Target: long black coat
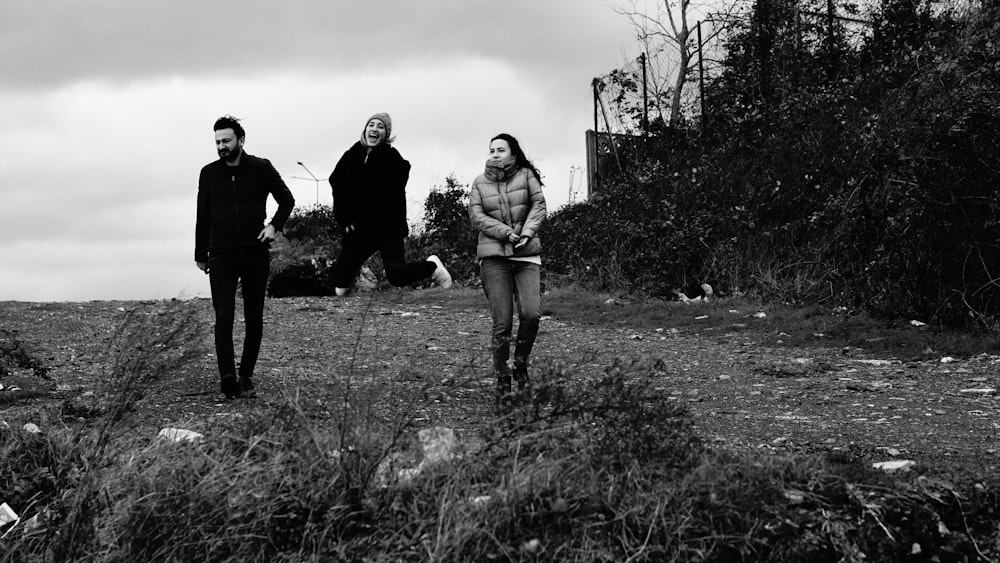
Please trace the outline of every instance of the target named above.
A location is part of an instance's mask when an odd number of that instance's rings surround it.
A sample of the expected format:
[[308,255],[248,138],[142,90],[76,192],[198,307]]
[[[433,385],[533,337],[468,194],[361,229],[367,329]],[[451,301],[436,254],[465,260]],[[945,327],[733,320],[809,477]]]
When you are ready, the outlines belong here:
[[395,148],[385,144],[377,146],[367,153],[367,147],[358,141],[342,155],[329,179],[332,189],[335,219],[342,230],[353,225],[358,235],[382,237],[406,237],[408,233],[405,190],[411,166]]

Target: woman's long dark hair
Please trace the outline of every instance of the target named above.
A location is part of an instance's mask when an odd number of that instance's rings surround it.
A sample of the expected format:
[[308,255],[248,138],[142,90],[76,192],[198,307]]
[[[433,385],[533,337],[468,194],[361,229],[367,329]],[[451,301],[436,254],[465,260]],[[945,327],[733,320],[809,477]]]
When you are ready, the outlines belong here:
[[514,156],[516,165],[526,168],[533,173],[540,184],[544,185],[541,178],[540,172],[526,156],[518,141],[512,135],[505,133],[500,133],[491,139],[491,143],[496,140],[504,140],[509,146],[511,151]]

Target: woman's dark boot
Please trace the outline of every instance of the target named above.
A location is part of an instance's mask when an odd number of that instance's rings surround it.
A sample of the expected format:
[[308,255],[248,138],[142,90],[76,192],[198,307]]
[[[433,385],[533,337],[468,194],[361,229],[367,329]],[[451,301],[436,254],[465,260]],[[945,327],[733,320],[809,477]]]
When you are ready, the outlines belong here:
[[526,364],[515,364],[514,369],[514,379],[516,380],[519,392],[523,392],[531,389],[531,384]]

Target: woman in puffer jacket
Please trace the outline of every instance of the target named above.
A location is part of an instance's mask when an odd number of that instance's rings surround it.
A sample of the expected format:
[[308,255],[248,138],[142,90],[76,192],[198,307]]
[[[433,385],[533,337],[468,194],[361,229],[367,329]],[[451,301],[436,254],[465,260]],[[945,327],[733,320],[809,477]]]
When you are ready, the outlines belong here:
[[[517,140],[509,134],[502,133],[491,139],[485,171],[475,179],[471,187],[469,210],[472,225],[478,232],[477,258],[480,262],[482,283],[492,311],[492,347],[493,365],[496,377],[496,400],[498,405],[508,405],[511,397],[511,372],[521,392],[529,388],[528,361],[538,331],[540,312],[540,289],[541,243],[537,233],[546,216],[546,205],[539,172],[526,157]],[[518,307],[519,323],[514,352],[513,370],[509,364],[514,302]]]

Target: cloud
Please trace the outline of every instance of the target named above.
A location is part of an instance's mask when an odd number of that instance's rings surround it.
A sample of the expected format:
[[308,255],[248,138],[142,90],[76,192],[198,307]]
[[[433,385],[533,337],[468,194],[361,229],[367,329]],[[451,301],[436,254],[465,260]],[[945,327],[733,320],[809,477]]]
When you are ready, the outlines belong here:
[[[398,148],[413,166],[407,191],[411,224],[420,221],[424,196],[452,173],[465,185],[481,172],[490,137],[501,131],[516,135],[544,175],[550,210],[566,202],[568,169],[584,164],[584,131],[592,125],[590,79],[621,63],[621,44],[630,36],[627,23],[601,3],[575,0],[511,0],[498,4],[461,0],[356,2],[320,0],[277,2],[254,0],[235,5],[181,0],[166,2],[42,0],[0,3],[0,154],[0,181],[5,197],[0,213],[6,236],[0,239],[0,299],[61,300],[170,297],[206,280],[192,266],[194,215],[198,170],[216,157],[211,126],[216,117],[229,112],[244,119],[249,153],[269,158],[291,188],[299,206],[331,201],[326,179],[339,157],[359,136],[365,118],[378,110],[392,113]],[[299,161],[320,179],[314,182]]]
[[40,0],[33,2],[4,2],[0,8],[0,52],[14,55],[0,58],[0,87],[44,88],[84,80],[127,81],[180,74],[204,76],[240,76],[277,69],[308,72],[393,69],[430,60],[445,61],[452,57],[475,56],[507,59],[544,77],[565,74],[567,58],[614,61],[628,24],[608,7],[598,2],[571,0],[508,0],[499,4],[462,0],[411,1],[407,0],[358,1],[300,0],[279,3],[268,0],[250,0],[237,4],[183,0],[164,2],[136,2],[129,0]]

